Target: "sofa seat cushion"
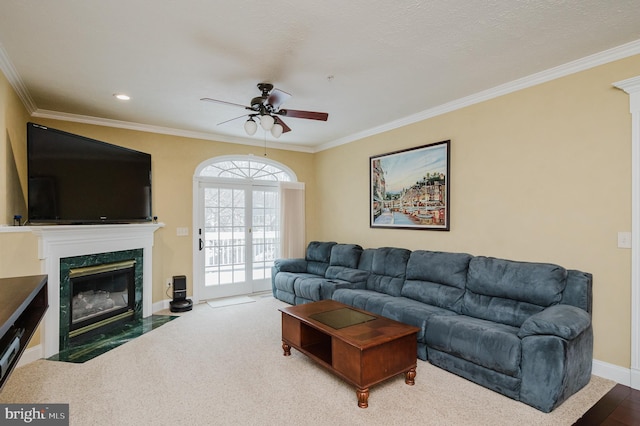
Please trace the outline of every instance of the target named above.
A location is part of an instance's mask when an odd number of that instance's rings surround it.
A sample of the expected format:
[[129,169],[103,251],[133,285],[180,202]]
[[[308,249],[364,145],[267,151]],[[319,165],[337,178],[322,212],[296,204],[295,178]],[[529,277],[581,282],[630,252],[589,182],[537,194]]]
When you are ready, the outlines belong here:
[[305,273],[283,272],[279,272],[274,279],[274,285],[276,289],[290,293],[294,293],[295,282],[300,279],[311,278],[323,278],[315,274]]
[[427,346],[492,370],[517,378],[520,374],[521,348],[521,340],[517,336],[518,328],[489,321],[463,315],[449,316],[442,316],[434,315],[427,322],[425,334]]
[[558,265],[542,263],[521,262],[478,256],[472,259],[469,265],[468,279],[462,307],[462,314],[510,325],[516,327],[520,327],[526,319],[547,307],[559,303],[566,285],[567,271]]
[[384,305],[381,314],[383,316],[394,320],[420,328],[417,337],[418,342],[425,343],[425,333],[427,324],[432,316],[437,315],[458,315],[454,312],[450,311],[434,306],[429,305],[410,299],[402,297],[396,297]]
[[[336,289],[343,288],[349,288],[356,287],[359,283],[353,283],[349,281],[336,279],[331,279],[309,275],[304,276],[300,276],[293,282],[293,291],[297,297],[311,301],[317,301],[327,299],[331,299],[333,293]],[[360,282],[359,285],[364,286],[364,282]]]
[[382,293],[365,289],[338,289],[333,294],[332,299],[350,306],[370,312],[381,316],[385,304],[397,299],[395,297]]

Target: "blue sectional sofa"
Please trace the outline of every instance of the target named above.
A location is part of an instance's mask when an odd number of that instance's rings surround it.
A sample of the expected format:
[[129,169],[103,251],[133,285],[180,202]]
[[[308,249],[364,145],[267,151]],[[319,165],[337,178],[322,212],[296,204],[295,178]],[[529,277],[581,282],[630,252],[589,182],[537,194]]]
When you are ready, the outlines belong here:
[[592,274],[545,263],[522,262],[467,254],[385,247],[372,249],[353,244],[314,241],[308,244],[305,259],[280,259],[275,262],[272,273],[272,289],[275,297],[293,305],[327,299],[331,299],[418,327],[418,357],[435,365],[544,412],[549,412],[590,382],[593,352],[593,334],[591,320],[592,298]]

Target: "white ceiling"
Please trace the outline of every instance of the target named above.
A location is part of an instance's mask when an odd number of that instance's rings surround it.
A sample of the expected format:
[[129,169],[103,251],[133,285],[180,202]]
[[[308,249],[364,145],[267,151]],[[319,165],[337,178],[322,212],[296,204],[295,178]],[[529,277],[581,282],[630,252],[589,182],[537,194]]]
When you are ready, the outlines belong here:
[[[34,117],[52,117],[248,144],[263,144],[265,136],[261,130],[251,139],[244,132],[242,118],[220,126],[216,124],[246,113],[242,108],[199,101],[204,96],[244,105],[260,93],[255,85],[264,80],[293,95],[283,108],[329,112],[328,122],[284,118],[291,131],[276,141],[278,146],[312,151],[350,141],[429,114],[465,100],[481,99],[482,95],[541,80],[549,69],[571,70],[571,64],[585,65],[585,56],[604,61],[640,53],[640,0],[441,0],[323,0],[220,1],[202,0],[83,0],[0,0],[0,66]],[[113,93],[125,92],[133,98],[126,102],[115,100]]]

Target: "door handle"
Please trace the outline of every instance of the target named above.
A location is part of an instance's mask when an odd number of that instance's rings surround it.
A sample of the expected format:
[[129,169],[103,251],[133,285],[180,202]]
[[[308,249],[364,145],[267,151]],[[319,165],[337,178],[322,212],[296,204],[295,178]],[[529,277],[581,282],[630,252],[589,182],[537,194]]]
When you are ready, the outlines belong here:
[[200,237],[199,240],[199,251],[202,251],[204,247],[204,243],[202,239]]

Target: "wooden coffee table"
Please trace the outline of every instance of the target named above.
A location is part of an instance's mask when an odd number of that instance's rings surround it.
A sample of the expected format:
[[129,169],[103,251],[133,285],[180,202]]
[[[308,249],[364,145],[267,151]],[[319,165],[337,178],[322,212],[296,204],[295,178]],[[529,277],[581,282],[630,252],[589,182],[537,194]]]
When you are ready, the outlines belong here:
[[292,347],[303,353],[321,365],[355,386],[359,407],[364,408],[368,407],[369,387],[399,374],[405,374],[405,383],[412,386],[415,382],[417,354],[417,328],[330,300],[282,308],[282,346],[285,356],[290,356]]

